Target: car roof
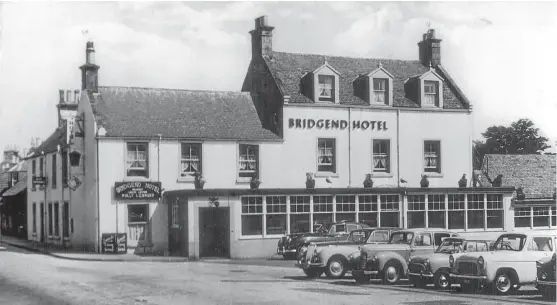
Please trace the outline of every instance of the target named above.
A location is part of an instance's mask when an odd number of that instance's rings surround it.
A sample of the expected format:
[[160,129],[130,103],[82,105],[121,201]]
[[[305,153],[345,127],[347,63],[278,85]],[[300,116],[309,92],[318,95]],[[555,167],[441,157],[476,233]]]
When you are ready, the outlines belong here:
[[397,231],[400,232],[414,232],[412,233],[423,232],[425,233],[430,232],[437,233],[441,233],[458,234],[455,232],[440,228],[427,228],[429,229],[421,228],[414,228],[412,229],[401,229]]
[[366,227],[359,229],[353,231],[367,231],[384,230],[400,230],[400,228],[386,227]]

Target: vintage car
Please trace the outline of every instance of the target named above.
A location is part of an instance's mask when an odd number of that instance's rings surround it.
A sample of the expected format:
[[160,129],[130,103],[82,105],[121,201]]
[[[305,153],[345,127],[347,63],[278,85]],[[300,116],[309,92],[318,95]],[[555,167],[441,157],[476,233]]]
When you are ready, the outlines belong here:
[[363,228],[351,232],[349,236],[346,240],[339,241],[313,242],[308,246],[304,246],[300,252],[299,259],[295,265],[304,270],[308,277],[320,276],[323,270],[328,278],[338,279],[343,277],[347,271],[352,269],[348,262],[348,255],[358,249],[360,245],[369,244],[387,243],[392,232],[399,230],[398,228]]
[[360,261],[357,267],[351,272],[357,283],[366,283],[373,277],[379,277],[383,283],[392,285],[397,283],[400,279],[405,277],[408,269],[407,263],[410,255],[426,255],[434,252],[437,247],[441,244],[443,239],[449,237],[458,237],[458,234],[453,232],[442,229],[408,229],[395,232],[391,235],[389,243],[376,245],[366,245],[360,248]]
[[436,289],[446,289],[451,286],[450,277],[449,254],[454,257],[458,254],[463,253],[489,251],[493,245],[495,241],[483,240],[467,240],[462,237],[450,237],[444,239],[434,253],[427,255],[411,256],[408,261],[408,277],[411,283],[416,287],[424,288],[428,284],[433,283]]
[[547,257],[551,257],[555,250],[556,237],[554,232],[547,232],[507,233],[500,235],[490,252],[478,253],[465,253],[456,257],[450,255],[449,260],[451,268],[450,278],[453,283],[459,283],[462,291],[474,292],[483,287],[487,291],[499,294],[507,294],[519,289],[521,285],[536,284],[536,262]]
[[556,297],[556,279],[557,275],[556,270],[556,256],[555,252],[551,258],[545,258],[541,260],[536,263],[537,267],[537,271],[536,288],[542,292],[543,297],[547,300],[551,300],[555,301]]
[[334,241],[346,240],[350,232],[355,230],[369,227],[367,224],[342,221],[342,222],[333,223],[327,231],[323,230],[324,226],[319,226],[317,231],[315,224],[314,227],[313,233],[298,233],[284,236],[279,241],[277,247],[277,254],[281,255],[286,259],[292,259],[296,258],[298,253],[302,246],[307,245],[311,242]]

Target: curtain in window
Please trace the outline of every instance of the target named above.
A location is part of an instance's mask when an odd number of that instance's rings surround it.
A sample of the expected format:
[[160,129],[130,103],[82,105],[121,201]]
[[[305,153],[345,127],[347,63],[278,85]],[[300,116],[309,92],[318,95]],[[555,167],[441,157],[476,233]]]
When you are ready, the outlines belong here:
[[182,176],[192,175],[193,174],[200,171],[201,167],[200,166],[200,153],[198,147],[191,145],[184,145],[182,148]]
[[334,78],[331,76],[324,76],[319,78],[320,92],[320,96],[323,97],[332,97],[333,86],[333,82]]

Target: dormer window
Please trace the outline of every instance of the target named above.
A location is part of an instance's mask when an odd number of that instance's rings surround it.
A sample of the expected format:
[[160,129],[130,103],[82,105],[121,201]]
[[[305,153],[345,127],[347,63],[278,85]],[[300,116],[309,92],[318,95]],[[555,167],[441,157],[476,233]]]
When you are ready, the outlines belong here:
[[319,75],[318,78],[318,97],[319,101],[327,101],[331,102],[334,101],[335,91],[335,77],[332,75]]
[[375,103],[382,104],[388,104],[388,95],[387,97],[388,92],[387,89],[388,79],[377,78],[373,78],[373,88],[375,100]]
[[438,82],[434,81],[424,81],[424,105],[427,106],[439,106]]

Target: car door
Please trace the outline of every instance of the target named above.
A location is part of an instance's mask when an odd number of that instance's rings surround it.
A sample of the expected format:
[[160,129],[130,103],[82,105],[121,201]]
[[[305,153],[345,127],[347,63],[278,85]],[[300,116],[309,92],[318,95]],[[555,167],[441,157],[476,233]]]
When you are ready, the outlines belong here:
[[419,256],[435,252],[434,251],[434,241],[431,233],[427,232],[417,233],[415,236],[410,248],[410,253],[404,258],[406,259],[410,256]]
[[531,236],[527,243],[524,250],[521,253],[520,262],[516,263],[517,271],[520,276],[520,281],[523,283],[531,282],[535,281],[537,273],[536,262],[537,261],[552,255],[555,248],[554,237],[548,236]]

